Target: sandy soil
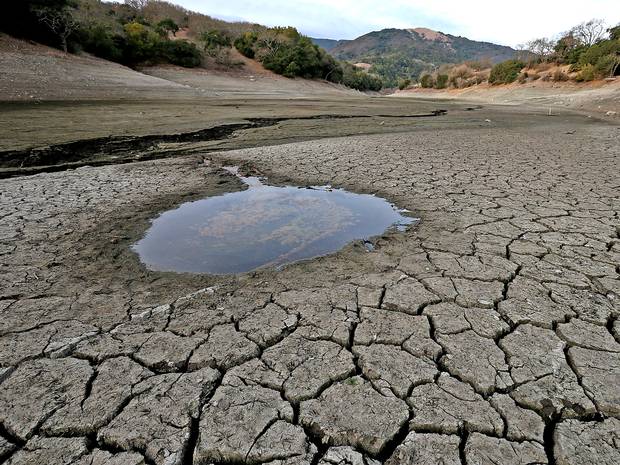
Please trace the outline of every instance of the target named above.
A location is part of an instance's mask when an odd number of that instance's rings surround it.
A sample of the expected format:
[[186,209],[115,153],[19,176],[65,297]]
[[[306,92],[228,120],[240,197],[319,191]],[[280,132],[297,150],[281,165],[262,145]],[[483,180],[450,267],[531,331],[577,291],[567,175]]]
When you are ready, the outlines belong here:
[[[620,117],[620,79],[581,84],[573,83],[558,83],[537,81],[525,84],[517,84],[494,86],[484,84],[463,89],[453,89],[445,91],[428,89],[415,89],[397,92],[394,96],[403,97],[442,99],[468,101],[492,104],[524,104],[549,108],[552,112],[562,108],[569,108],[579,110],[594,115]],[[605,115],[609,112],[616,112],[612,115]]]

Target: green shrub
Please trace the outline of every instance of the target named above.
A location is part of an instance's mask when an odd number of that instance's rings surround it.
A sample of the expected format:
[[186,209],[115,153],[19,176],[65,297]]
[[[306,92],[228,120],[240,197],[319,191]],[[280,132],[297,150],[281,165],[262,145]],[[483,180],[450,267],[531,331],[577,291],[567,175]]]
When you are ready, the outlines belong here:
[[123,53],[122,47],[118,45],[122,43],[122,39],[114,34],[105,26],[97,24],[89,28],[81,30],[79,34],[79,41],[85,51],[99,57],[113,61],[122,61]]
[[246,32],[235,40],[234,43],[235,48],[243,55],[251,59],[255,58],[255,52],[254,48],[258,38],[257,34],[253,32]]
[[361,70],[348,63],[343,63],[343,73],[342,84],[349,87],[362,91],[379,91],[383,86],[383,82],[380,77]]
[[577,75],[576,80],[579,82],[587,82],[595,80],[597,77],[597,73],[594,66],[590,64],[585,64],[587,65],[582,66],[579,74]]
[[422,88],[432,88],[434,85],[434,80],[431,74],[425,74],[421,77],[420,82],[420,84]]
[[435,84],[435,88],[438,89],[445,89],[447,86],[449,78],[449,76],[445,74],[439,74],[436,79]]
[[620,63],[620,55],[604,55],[599,58],[594,66],[597,74],[602,78],[612,76],[616,68]]
[[166,18],[158,23],[155,30],[163,37],[167,37],[170,32],[175,36],[179,30],[179,26],[170,18]]
[[408,79],[401,79],[398,84],[399,91],[400,90],[404,90],[408,88],[411,84],[411,79],[410,79],[406,78]]
[[516,60],[509,60],[501,63],[497,64],[492,68],[489,79],[489,83],[494,84],[505,84],[514,82],[518,77],[521,71],[526,66],[523,62]]
[[284,28],[276,27],[257,32],[246,32],[234,41],[234,47],[247,57],[257,59],[265,68],[277,73],[291,78],[298,77],[323,79],[348,86],[362,91],[371,90],[380,90],[383,85],[382,81],[377,77],[359,70],[352,65],[338,62],[324,50],[316,45],[307,37],[302,35],[293,27]]
[[160,58],[172,64],[184,67],[199,67],[202,61],[202,56],[199,49],[194,44],[184,40],[166,40],[161,43]]
[[207,32],[203,32],[200,37],[201,41],[204,42],[204,47],[205,51],[217,49],[223,47],[229,47],[232,45],[232,41],[230,37],[226,34],[216,30],[212,30]]
[[579,62],[580,65],[585,65],[587,64],[596,65],[602,57],[609,56],[609,55],[614,56],[620,55],[620,40],[607,40],[596,44],[588,48],[580,55]]

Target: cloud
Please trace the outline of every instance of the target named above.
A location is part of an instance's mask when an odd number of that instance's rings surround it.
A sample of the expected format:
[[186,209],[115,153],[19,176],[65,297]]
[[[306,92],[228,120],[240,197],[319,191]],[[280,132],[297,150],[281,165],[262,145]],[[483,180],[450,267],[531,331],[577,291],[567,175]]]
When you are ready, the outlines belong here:
[[485,40],[508,45],[515,45],[536,37],[555,35],[583,21],[595,18],[605,19],[612,26],[620,21],[620,0],[519,0],[515,2],[502,2],[498,0],[482,0],[466,2],[459,0],[434,1],[430,0],[295,0],[226,0],[173,0],[190,9],[223,18],[233,17],[268,25],[293,25],[307,35],[340,39],[356,37],[370,31],[386,28],[428,27],[478,40]]

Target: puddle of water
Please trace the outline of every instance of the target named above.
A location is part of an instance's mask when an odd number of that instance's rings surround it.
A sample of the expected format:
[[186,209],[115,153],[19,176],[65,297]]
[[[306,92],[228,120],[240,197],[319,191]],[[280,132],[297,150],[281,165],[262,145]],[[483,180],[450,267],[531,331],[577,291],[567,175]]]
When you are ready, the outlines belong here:
[[[186,203],[173,210],[164,213],[154,220],[145,237],[132,247],[150,270],[214,274],[232,274],[246,272],[265,267],[275,267],[336,252],[354,240],[364,240],[382,234],[391,228],[403,230],[418,220],[403,215],[404,211],[398,209],[384,199],[370,195],[357,194],[326,186],[305,188],[267,186],[257,177],[240,177],[248,186],[247,190]],[[237,174],[236,168],[227,168],[232,174]],[[367,243],[367,249],[372,250],[371,244]]]

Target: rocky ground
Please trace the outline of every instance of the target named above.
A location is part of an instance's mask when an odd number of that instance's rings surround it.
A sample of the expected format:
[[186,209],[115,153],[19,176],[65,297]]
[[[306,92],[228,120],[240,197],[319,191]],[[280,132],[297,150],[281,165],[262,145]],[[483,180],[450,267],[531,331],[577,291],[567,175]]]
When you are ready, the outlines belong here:
[[[618,125],[578,115],[551,118],[534,113],[520,114],[499,108],[485,121],[478,116],[450,125],[444,119],[391,134],[362,135],[119,165],[91,167],[0,180],[0,461],[9,464],[299,464],[614,465],[620,462],[620,152]],[[422,218],[419,225],[405,233],[390,233],[376,239],[374,252],[357,242],[334,255],[286,267],[229,277],[180,275],[147,271],[129,248],[147,230],[150,218],[185,201],[244,188],[236,178],[218,168],[225,162],[240,165],[243,171],[264,174],[271,183],[304,185],[329,184],[358,192],[375,192]]]

